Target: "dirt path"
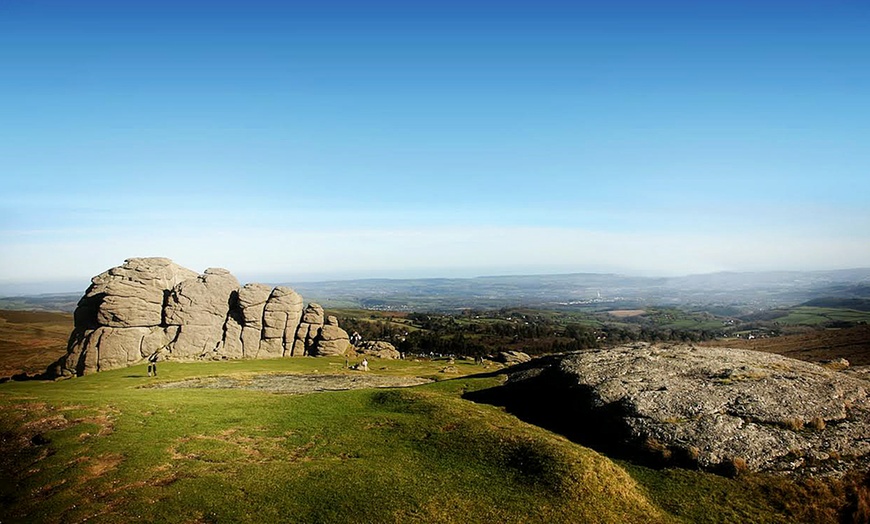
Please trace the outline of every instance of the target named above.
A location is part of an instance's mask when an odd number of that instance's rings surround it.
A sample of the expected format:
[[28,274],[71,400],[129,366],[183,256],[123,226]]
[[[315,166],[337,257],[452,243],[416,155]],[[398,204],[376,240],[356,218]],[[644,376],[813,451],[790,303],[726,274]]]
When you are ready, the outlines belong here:
[[334,391],[354,389],[394,387],[407,387],[429,383],[433,380],[416,377],[352,374],[342,375],[309,375],[289,374],[283,375],[266,374],[241,378],[233,377],[209,377],[189,379],[182,381],[157,384],[147,387],[158,388],[198,388],[243,389],[293,394],[303,394],[321,391]]

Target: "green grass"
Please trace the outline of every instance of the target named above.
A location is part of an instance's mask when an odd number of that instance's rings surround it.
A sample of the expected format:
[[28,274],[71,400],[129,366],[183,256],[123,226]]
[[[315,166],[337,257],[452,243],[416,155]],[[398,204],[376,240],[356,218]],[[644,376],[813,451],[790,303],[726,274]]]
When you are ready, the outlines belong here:
[[804,306],[799,306],[789,310],[788,314],[782,317],[776,318],[776,322],[785,325],[799,325],[818,326],[832,321],[853,322],[870,322],[870,312],[847,309]]
[[[238,389],[153,389],[142,365],[58,382],[0,383],[0,473],[0,522],[123,522],[134,521],[197,522],[733,522],[785,522],[790,518],[755,487],[701,472],[659,471],[617,464],[602,455],[519,420],[497,408],[462,400],[462,392],[498,385],[500,377],[485,375],[445,379],[442,362],[374,361],[372,373],[428,376],[441,380],[413,388],[326,392],[295,396]],[[163,363],[160,368],[160,382],[215,375],[245,376],[258,373],[343,373],[344,359],[304,358],[204,363]],[[480,367],[458,360],[456,364],[462,374],[478,372]]]
[[[38,522],[81,521],[257,522],[270,521],[323,522],[570,522],[579,517],[597,520],[642,522],[663,515],[647,502],[626,473],[599,455],[516,420],[493,407],[473,404],[459,398],[462,391],[496,384],[497,378],[457,379],[416,388],[328,392],[295,396],[243,390],[142,388],[149,383],[142,365],[54,383],[37,382],[9,383],[0,386],[0,402],[6,447],[23,440],[26,445],[2,450],[7,459],[0,496],[4,502],[0,520]],[[344,363],[335,359],[286,359],[214,363],[161,365],[161,382],[196,376],[286,371],[334,373]],[[389,362],[384,373],[438,376],[438,363]],[[456,364],[466,372],[480,369],[460,362]]]

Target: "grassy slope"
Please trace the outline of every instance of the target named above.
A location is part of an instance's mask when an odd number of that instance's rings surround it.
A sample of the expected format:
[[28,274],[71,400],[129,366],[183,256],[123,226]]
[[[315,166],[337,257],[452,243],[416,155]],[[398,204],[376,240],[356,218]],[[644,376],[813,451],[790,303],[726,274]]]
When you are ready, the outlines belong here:
[[[416,388],[397,390],[365,390],[292,396],[244,390],[150,389],[143,365],[60,382],[0,383],[0,522],[156,521],[181,522],[250,522],[273,521],[322,522],[749,522],[834,521],[842,492],[815,510],[807,501],[816,496],[792,484],[752,478],[731,479],[687,470],[655,470],[610,460],[544,430],[526,424],[493,407],[462,401],[462,391],[492,386],[497,377],[462,377]],[[206,376],[280,372],[337,373],[343,368],[344,360],[307,358],[161,365],[161,382]],[[372,362],[373,373],[439,377],[443,362]],[[461,361],[456,364],[461,374],[478,372],[480,368]],[[45,353],[40,369],[50,360]]]
[[705,342],[704,345],[711,345],[723,347],[734,347],[776,353],[797,359],[816,362],[838,358],[846,358],[853,365],[870,365],[870,325],[860,325],[849,328],[817,330],[799,334],[768,338],[742,339],[728,339]]
[[784,325],[802,325],[815,326],[834,321],[851,322],[870,322],[870,312],[849,309],[805,306],[799,306],[790,309],[787,315],[776,319],[777,322]]
[[72,315],[67,313],[0,310],[0,377],[6,377],[23,372],[32,374],[43,372],[50,363],[66,353],[66,343],[73,326]]
[[[281,521],[314,522],[578,522],[650,522],[667,520],[664,514],[651,504],[631,477],[608,459],[540,429],[522,423],[494,408],[460,400],[462,390],[494,384],[495,378],[458,379],[412,389],[364,390],[292,396],[243,390],[159,389],[140,388],[149,382],[141,366],[56,383],[30,382],[0,384],[0,414],[5,431],[1,520],[38,522],[143,520],[241,522]],[[255,371],[311,371],[328,367],[323,359],[287,359],[281,360],[211,364],[164,364],[161,381],[223,373],[245,374]],[[436,364],[391,363],[388,373],[435,373]]]

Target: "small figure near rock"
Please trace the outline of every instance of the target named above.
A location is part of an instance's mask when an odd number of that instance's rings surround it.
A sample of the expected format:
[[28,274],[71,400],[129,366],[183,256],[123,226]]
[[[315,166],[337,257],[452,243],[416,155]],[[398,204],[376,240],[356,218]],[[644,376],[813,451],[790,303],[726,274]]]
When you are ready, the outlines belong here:
[[159,358],[159,351],[152,354],[148,359],[149,364],[148,365],[147,372],[149,377],[153,376],[156,377],[157,375],[157,371],[156,364]]
[[368,363],[367,359],[364,358],[360,365],[360,369],[364,371],[368,371]]

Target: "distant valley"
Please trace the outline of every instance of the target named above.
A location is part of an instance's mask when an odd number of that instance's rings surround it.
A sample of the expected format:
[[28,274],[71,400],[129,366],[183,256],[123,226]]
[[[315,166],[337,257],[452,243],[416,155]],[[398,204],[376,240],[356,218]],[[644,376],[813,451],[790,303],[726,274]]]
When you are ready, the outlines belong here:
[[792,305],[819,298],[856,299],[870,299],[870,268],[835,271],[735,273],[728,272],[678,277],[641,277],[591,273],[515,276],[493,276],[459,279],[377,279],[290,284],[305,297],[320,301],[325,307],[359,307],[369,309],[408,311],[448,311],[468,308],[485,309],[520,306],[553,309],[595,308],[600,309],[652,306],[736,306],[760,309]]
[[[658,306],[703,308],[715,312],[733,315],[795,305],[814,300],[825,300],[824,306],[834,305],[861,310],[870,305],[870,268],[826,271],[725,272],[677,277],[644,277],[594,273],[508,276],[491,276],[467,278],[382,279],[341,280],[314,282],[275,282],[292,287],[308,301],[315,301],[329,308],[355,308],[388,311],[418,311],[451,312],[467,309],[496,309],[508,307],[529,307],[560,310],[596,310],[640,308]],[[84,290],[78,293],[48,294],[0,298],[0,308],[72,311]]]

